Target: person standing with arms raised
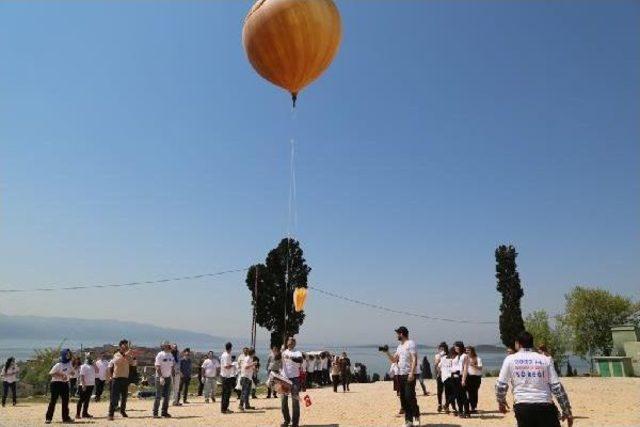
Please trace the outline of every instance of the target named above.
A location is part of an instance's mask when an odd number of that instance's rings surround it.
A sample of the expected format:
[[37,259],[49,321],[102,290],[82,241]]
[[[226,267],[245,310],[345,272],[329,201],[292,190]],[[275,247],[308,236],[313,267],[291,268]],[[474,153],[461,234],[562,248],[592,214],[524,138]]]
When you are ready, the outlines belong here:
[[393,356],[387,349],[386,353],[391,363],[397,363],[398,367],[398,385],[400,393],[400,398],[405,411],[405,426],[420,425],[420,414],[415,392],[416,382],[416,369],[418,358],[416,345],[414,341],[409,339],[409,332],[406,327],[402,326],[395,330],[397,338],[400,342]]
[[114,413],[120,402],[120,413],[122,417],[127,418],[126,407],[128,393],[130,365],[133,360],[133,355],[129,348],[129,341],[123,338],[119,343],[119,348],[112,359],[109,365],[109,375],[112,379],[111,384],[111,392],[108,416],[108,420],[114,420]]
[[295,338],[291,337],[287,340],[287,347],[282,353],[283,366],[281,373],[291,381],[292,414],[289,411],[288,400],[289,396],[283,393],[281,397],[281,407],[284,421],[281,427],[286,427],[290,425],[293,427],[299,427],[300,409],[299,394],[302,385],[300,379],[301,367],[303,360],[302,352],[295,350],[296,344]]
[[561,427],[557,409],[553,403],[552,395],[555,396],[561,408],[562,414],[561,419],[566,420],[569,427],[573,426],[573,418],[569,399],[559,379],[556,371],[550,358],[535,351],[533,336],[524,330],[518,337],[515,343],[516,352],[507,356],[504,361],[496,385],[496,395],[500,412],[505,414],[508,410],[506,394],[511,383],[514,400],[514,411],[518,427]]

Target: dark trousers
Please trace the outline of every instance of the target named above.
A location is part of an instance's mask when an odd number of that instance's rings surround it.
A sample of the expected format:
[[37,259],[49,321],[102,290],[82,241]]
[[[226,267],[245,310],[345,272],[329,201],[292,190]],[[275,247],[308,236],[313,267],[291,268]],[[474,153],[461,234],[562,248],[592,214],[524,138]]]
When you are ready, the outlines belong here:
[[241,385],[241,391],[240,408],[249,408],[250,404],[249,400],[251,392],[252,384],[252,380],[249,378],[241,377],[240,381]]
[[221,405],[221,409],[223,413],[228,410],[231,393],[235,386],[236,381],[236,377],[231,377],[227,378],[223,378],[222,390]]
[[289,378],[292,383],[291,389],[292,407],[292,412],[290,415],[289,411],[288,400],[289,396],[285,394],[282,394],[281,399],[281,408],[283,416],[284,421],[287,425],[291,423],[292,427],[298,427],[299,425],[300,409],[299,394],[301,387],[301,383],[300,378]]
[[440,376],[439,375],[436,379],[437,389],[437,395],[438,405],[441,406],[442,404],[442,398],[444,391],[444,384]]
[[70,396],[76,396],[77,392],[77,378],[70,378],[69,381],[70,392]]
[[88,411],[90,399],[94,388],[94,386],[83,386],[85,387],[80,387],[79,392],[79,399],[77,403],[76,412],[76,417],[80,417],[80,415],[84,416],[88,416]]
[[198,390],[197,394],[198,396],[202,396],[203,395],[204,385],[203,377],[202,376],[198,376]]
[[171,376],[164,378],[164,383],[165,384],[161,385],[159,377],[156,377],[156,391],[153,409],[153,416],[158,415],[158,411],[160,407],[160,400],[162,400],[162,415],[166,415],[168,411],[170,397],[170,393],[172,388],[172,377]]
[[466,383],[466,389],[469,402],[469,407],[470,405],[471,410],[476,410],[478,402],[478,393],[481,383],[481,376],[477,375],[468,375]]
[[183,394],[183,402],[187,402],[187,398],[190,381],[191,380],[190,376],[182,376],[180,379],[179,389],[178,394],[178,398],[175,400],[179,402],[179,398],[181,393]]
[[560,423],[557,409],[553,403],[520,403],[515,405],[513,407],[518,426],[519,427],[560,427]]
[[334,392],[337,392],[337,389],[340,382],[340,376],[338,375],[331,375],[333,387]]
[[469,412],[469,402],[467,398],[466,390],[462,385],[462,381],[461,377],[452,377],[453,382],[455,401],[457,402],[458,410],[460,412],[468,414]]
[[95,400],[96,402],[100,401],[101,396],[103,393],[105,384],[105,380],[96,379],[95,394]]
[[445,401],[445,408],[449,408],[450,405],[452,405],[454,411],[457,411],[455,395],[454,378],[449,377],[445,379],[443,383],[444,387]]
[[51,392],[50,400],[46,414],[46,420],[52,420],[57,402],[57,401],[60,396],[62,403],[62,420],[65,421],[70,420],[69,411],[69,382],[63,382],[55,381],[50,383],[50,394]]
[[2,402],[2,406],[5,406],[9,390],[12,392],[12,401],[15,406],[16,402],[16,382],[8,383],[10,382],[4,381],[3,382],[3,389]]
[[397,375],[401,404],[405,411],[405,421],[409,423],[420,416],[419,408],[417,402],[415,390],[416,384],[415,377],[413,381],[408,381],[408,375]]
[[126,406],[128,394],[129,378],[113,378],[111,386],[111,395],[109,411],[109,416],[113,416],[116,408],[120,401],[120,412],[122,413],[126,411]]
[[342,384],[343,392],[349,389],[349,378],[350,374],[349,371],[342,371],[340,376]]

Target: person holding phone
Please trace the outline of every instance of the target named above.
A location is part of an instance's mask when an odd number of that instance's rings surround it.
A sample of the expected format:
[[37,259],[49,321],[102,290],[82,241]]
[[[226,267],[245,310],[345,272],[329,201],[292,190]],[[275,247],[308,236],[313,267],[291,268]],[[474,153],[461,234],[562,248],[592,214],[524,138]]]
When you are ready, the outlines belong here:
[[74,421],[69,415],[69,379],[72,368],[71,364],[72,354],[70,349],[63,349],[60,353],[60,360],[52,368],[48,373],[51,377],[50,390],[50,400],[45,418],[45,424],[51,424],[58,398],[61,398],[62,412],[62,423],[73,423]]

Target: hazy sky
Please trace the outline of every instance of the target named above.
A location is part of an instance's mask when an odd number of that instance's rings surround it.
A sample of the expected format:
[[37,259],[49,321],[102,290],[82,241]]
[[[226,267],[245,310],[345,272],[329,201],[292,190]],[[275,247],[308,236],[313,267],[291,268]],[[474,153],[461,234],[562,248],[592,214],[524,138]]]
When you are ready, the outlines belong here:
[[[300,96],[297,117],[292,123],[289,96],[258,77],[247,63],[241,44],[241,26],[250,1],[0,2],[0,288],[116,283],[226,270],[261,261],[287,232],[289,138],[297,139],[298,224],[296,231],[312,269],[310,283],[347,296],[424,314],[496,321],[498,304],[494,275],[494,248],[503,242],[517,245],[524,290],[524,312],[542,308],[554,313],[562,311],[564,293],[577,284],[597,285],[637,298],[640,280],[640,47],[640,2],[360,1],[338,1],[345,31],[340,53],[327,73]],[[0,294],[0,312],[133,320],[230,336],[248,335],[251,309],[242,274],[149,288],[10,295]],[[475,342],[497,342],[497,327],[489,325],[464,326],[416,319],[380,312],[310,293],[302,339],[317,342],[388,342],[394,326],[406,324],[420,343],[460,337]]]

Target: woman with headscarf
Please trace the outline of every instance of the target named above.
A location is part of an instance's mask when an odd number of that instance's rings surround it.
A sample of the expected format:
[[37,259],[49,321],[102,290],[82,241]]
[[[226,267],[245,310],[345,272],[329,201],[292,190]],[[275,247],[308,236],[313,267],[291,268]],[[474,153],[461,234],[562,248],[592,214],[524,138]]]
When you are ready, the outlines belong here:
[[9,390],[12,392],[12,398],[13,406],[17,405],[16,404],[16,383],[19,370],[15,362],[15,358],[10,356],[7,360],[0,373],[0,377],[2,377],[3,383],[2,408],[6,405],[6,402]]
[[50,390],[50,400],[46,414],[46,423],[49,424],[52,422],[56,403],[60,396],[62,403],[62,423],[72,423],[73,421],[69,415],[69,379],[72,368],[71,363],[72,354],[70,349],[63,349],[60,353],[60,361],[53,366],[49,373],[51,377]]

